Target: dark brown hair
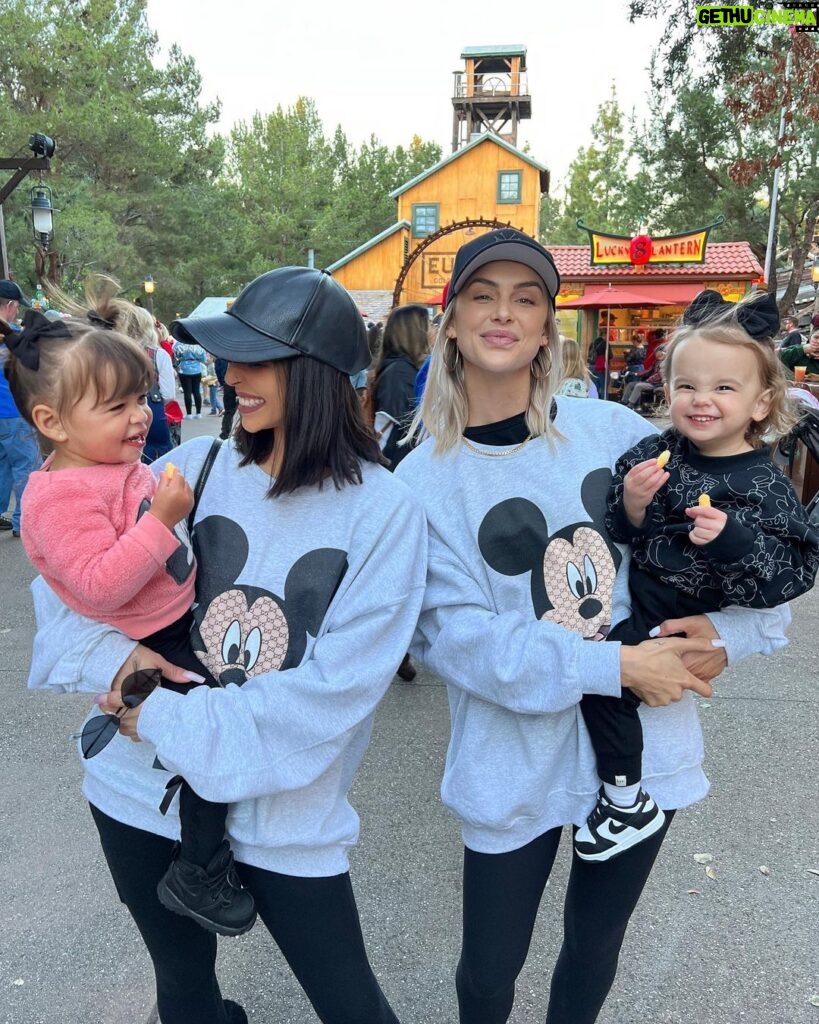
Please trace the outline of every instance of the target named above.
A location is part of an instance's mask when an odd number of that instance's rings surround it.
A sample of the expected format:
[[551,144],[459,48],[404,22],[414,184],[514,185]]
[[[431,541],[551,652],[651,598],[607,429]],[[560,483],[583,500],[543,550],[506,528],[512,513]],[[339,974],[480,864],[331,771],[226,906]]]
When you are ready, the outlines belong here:
[[384,328],[381,351],[375,366],[375,375],[378,376],[386,359],[392,356],[405,356],[417,366],[421,364],[428,353],[429,343],[428,333],[430,324],[427,308],[419,304],[410,304],[393,309],[389,315]]
[[31,423],[30,412],[38,404],[47,404],[63,417],[91,390],[98,403],[115,400],[147,391],[154,378],[154,367],[143,350],[144,315],[149,321],[153,337],[153,321],[146,312],[127,300],[117,297],[121,287],[114,278],[98,273],[89,276],[85,283],[84,301],[79,302],[60,290],[51,282],[46,282],[46,291],[70,317],[62,321],[70,333],[68,338],[42,338],[37,342],[41,366],[35,371],[29,370],[12,357],[7,361],[6,374],[13,397],[22,415]]
[[87,321],[67,320],[63,322],[71,333],[69,338],[42,338],[37,342],[39,353],[39,369],[29,369],[12,355],[8,358],[5,370],[12,396],[22,416],[33,425],[31,411],[36,405],[43,404],[54,409],[60,417],[70,416],[71,409],[87,394],[93,394],[97,404],[124,398],[128,395],[146,392],[153,377],[153,367],[139,344],[117,332],[93,329]]
[[[328,477],[339,490],[346,484],[362,483],[361,462],[387,465],[376,440],[363,421],[359,399],[347,375],[310,357],[301,356],[279,362],[284,382],[284,457],[280,472],[268,492],[268,497],[276,497],[309,486],[322,487]],[[240,465],[262,464],[272,454],[275,437],[274,429],[250,433],[239,424],[234,431],[234,440],[242,457]]]

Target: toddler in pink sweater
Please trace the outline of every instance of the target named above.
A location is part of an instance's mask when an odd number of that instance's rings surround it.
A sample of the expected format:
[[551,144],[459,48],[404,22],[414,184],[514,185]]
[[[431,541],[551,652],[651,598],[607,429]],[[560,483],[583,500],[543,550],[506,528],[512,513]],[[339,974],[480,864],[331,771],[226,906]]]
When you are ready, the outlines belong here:
[[[10,388],[20,411],[53,449],[40,470],[31,475],[25,494],[22,539],[30,560],[65,604],[79,613],[111,625],[202,679],[205,671],[193,654],[189,639],[196,570],[185,521],[194,507],[193,493],[186,480],[169,465],[158,480],[141,460],[152,415],[146,400],[153,369],[142,347],[113,329],[119,309],[96,311],[87,319],[51,322],[34,310],[26,313],[23,331],[7,339],[10,355],[7,367]],[[180,790],[181,844],[156,893],[164,906],[220,934],[237,935],[252,927],[256,914],[252,896],[239,882],[225,835],[226,805],[204,801],[182,780]],[[163,679],[163,685],[180,690],[180,686]]]

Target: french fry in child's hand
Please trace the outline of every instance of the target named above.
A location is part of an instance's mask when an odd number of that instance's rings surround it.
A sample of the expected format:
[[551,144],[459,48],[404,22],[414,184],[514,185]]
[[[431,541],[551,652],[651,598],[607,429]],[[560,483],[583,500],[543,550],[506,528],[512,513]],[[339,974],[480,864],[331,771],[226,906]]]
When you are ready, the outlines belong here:
[[175,473],[176,469],[175,465],[172,463],[167,463],[164,469],[164,474],[168,480],[172,479]]
[[704,508],[711,507],[711,501],[709,495],[706,493],[704,493],[699,496],[698,501],[698,505]]
[[664,450],[656,459],[656,464],[658,468],[664,468],[668,462],[671,456],[670,450]]

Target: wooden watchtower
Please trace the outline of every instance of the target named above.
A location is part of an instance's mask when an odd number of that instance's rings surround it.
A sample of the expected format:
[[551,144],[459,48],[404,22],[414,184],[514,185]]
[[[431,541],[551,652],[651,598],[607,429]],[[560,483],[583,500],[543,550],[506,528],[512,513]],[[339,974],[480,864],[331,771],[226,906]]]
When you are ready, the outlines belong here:
[[531,100],[526,79],[526,46],[510,44],[504,45],[465,47],[460,58],[465,61],[465,70],[454,71],[452,153],[470,142],[479,135],[492,132],[517,148],[517,131],[520,120],[531,118]]

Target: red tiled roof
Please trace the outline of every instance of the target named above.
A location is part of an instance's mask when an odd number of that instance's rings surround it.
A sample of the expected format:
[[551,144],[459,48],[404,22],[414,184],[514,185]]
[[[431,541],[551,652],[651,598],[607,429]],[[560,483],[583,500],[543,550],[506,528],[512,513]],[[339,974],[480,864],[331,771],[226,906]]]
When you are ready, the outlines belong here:
[[764,271],[756,259],[747,241],[733,242],[709,242],[706,246],[706,258],[704,263],[646,265],[642,270],[631,266],[590,266],[590,245],[546,245],[553,257],[563,281],[575,281],[628,278],[632,280],[695,278],[699,280],[714,279],[758,278],[763,276]]

